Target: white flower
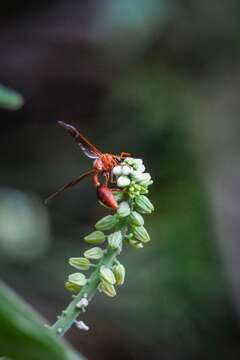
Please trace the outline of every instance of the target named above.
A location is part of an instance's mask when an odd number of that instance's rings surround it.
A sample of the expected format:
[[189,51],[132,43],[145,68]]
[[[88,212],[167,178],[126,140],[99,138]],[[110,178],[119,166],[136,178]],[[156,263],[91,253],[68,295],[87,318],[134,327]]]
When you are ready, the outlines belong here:
[[138,165],[137,170],[138,172],[143,173],[145,170],[145,166],[142,164],[138,164],[137,167]]
[[143,164],[143,160],[139,158],[139,159],[134,158],[134,163],[138,165],[142,165]]
[[132,167],[131,169],[128,165],[124,165],[122,168],[122,174],[126,176],[130,174],[132,171]]
[[143,164],[143,160],[141,159],[133,159],[133,166],[136,171],[141,172],[141,173],[145,171],[145,166]]
[[142,174],[142,178],[141,182],[144,181],[150,181],[151,179],[151,177],[149,173],[142,173],[141,176]]
[[120,176],[122,173],[122,166],[118,165],[114,167],[112,171],[112,173],[116,176]]
[[85,312],[85,308],[87,307],[89,303],[87,299],[86,298],[82,298],[77,304],[76,307],[80,309],[82,309],[83,312]]
[[142,173],[138,171],[134,171],[132,174],[132,179],[137,182],[148,181],[152,178],[151,177],[149,173]]
[[121,187],[125,187],[129,185],[131,181],[130,180],[127,176],[120,176],[117,180],[117,186],[121,188]]

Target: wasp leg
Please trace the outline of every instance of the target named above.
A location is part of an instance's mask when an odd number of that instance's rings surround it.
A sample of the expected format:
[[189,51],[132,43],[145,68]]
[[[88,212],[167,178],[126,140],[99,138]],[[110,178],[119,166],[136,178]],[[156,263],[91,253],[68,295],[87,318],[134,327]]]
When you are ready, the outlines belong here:
[[63,186],[61,188],[51,195],[45,200],[45,204],[46,204],[55,197],[60,194],[64,191],[70,188],[71,188],[76,185],[85,178],[95,172],[93,171],[95,170],[91,170],[83,174],[77,178],[69,182]]
[[105,180],[105,185],[109,185],[108,184],[110,180],[110,173],[109,172],[105,172],[104,174],[103,172],[103,176]]
[[118,192],[125,192],[125,190],[124,189],[116,188],[111,188],[111,191],[115,192],[113,191]]
[[131,154],[126,152],[121,152],[120,158],[121,157],[122,158],[127,157],[131,157]]
[[110,183],[116,184],[117,182],[115,178],[114,179],[114,175],[111,171],[110,178]]
[[93,182],[96,187],[99,187],[101,184],[98,177],[98,174],[95,174],[93,177]]

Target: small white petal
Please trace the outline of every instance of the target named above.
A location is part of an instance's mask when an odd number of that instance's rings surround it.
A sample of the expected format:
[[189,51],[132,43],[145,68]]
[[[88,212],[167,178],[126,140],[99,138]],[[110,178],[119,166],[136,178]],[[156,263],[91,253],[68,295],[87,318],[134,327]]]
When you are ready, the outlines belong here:
[[130,174],[132,170],[129,166],[125,165],[122,167],[122,174],[127,176],[128,175]]
[[118,165],[114,167],[112,171],[115,176],[120,176],[122,173],[122,166]]
[[82,321],[75,321],[75,323],[78,329],[79,328],[81,330],[88,331],[89,329],[89,327]]
[[124,176],[120,176],[117,181],[117,186],[120,187],[125,187],[129,185],[130,183],[130,179],[128,177]]
[[142,173],[142,175],[143,181],[147,181],[151,180],[151,177],[149,173]]

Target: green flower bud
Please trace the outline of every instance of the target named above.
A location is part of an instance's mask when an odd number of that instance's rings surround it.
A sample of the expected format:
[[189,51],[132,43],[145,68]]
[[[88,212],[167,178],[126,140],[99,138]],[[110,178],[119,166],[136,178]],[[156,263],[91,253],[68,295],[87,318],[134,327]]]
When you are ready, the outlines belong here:
[[153,184],[153,180],[145,180],[140,183],[140,184],[145,187],[147,187]]
[[146,183],[146,181],[150,181],[151,179],[151,177],[149,173],[145,173],[134,171],[132,175],[132,179],[137,182],[141,184],[145,181]]
[[75,284],[79,286],[84,286],[86,284],[87,280],[84,274],[80,273],[74,273],[70,275],[69,274],[68,281],[71,283]]
[[114,268],[112,268],[116,281],[116,285],[123,285],[125,278],[125,269],[123,265],[121,264],[119,264],[112,267]]
[[67,281],[66,283],[65,281],[65,285],[64,283],[66,289],[71,292],[76,294],[77,293],[80,291],[81,287],[78,285],[69,281]]
[[124,201],[122,202],[121,202],[117,210],[117,213],[120,218],[123,218],[129,215],[131,211],[130,207],[129,206],[128,202]]
[[137,226],[143,226],[144,224],[144,220],[142,216],[137,212],[136,211],[132,211],[131,214],[130,214],[128,219],[130,224]]
[[133,233],[135,238],[140,241],[144,243],[148,242],[150,241],[150,237],[146,229],[142,226],[137,226],[139,227],[133,227]]
[[132,239],[130,240],[129,241],[129,245],[136,249],[142,249],[144,246],[142,243],[137,241],[137,240]]
[[83,257],[72,257],[70,258],[69,259],[69,264],[75,268],[79,270],[88,270],[90,268],[90,264],[91,265],[89,260]]
[[128,233],[130,234],[125,235],[125,240],[129,240],[133,238],[134,237],[133,233]]
[[149,191],[148,191],[147,187],[141,187],[140,192],[141,195],[148,194]]
[[150,200],[144,195],[140,195],[135,197],[135,209],[140,212],[143,213],[152,213],[150,212],[154,211],[154,207]]
[[85,251],[84,254],[85,257],[89,259],[97,260],[101,258],[103,255],[103,250],[99,247],[94,247],[90,249]]
[[95,224],[95,229],[103,231],[112,229],[116,224],[117,224],[118,220],[116,215],[109,215],[107,216],[106,216],[101,219]]
[[130,157],[128,157],[124,159],[124,163],[130,165],[130,166],[134,164],[134,159]]
[[113,233],[108,236],[108,243],[110,248],[114,250],[115,250],[119,249],[121,252],[122,246],[122,235],[121,231],[118,231]]
[[113,285],[109,284],[108,282],[102,281],[100,282],[102,283],[100,283],[98,288],[100,292],[104,292],[107,295],[111,297],[114,297],[116,295],[116,291]]
[[123,191],[113,191],[115,190],[112,191],[114,198],[115,196],[116,201],[119,202],[123,200],[124,196],[124,195]]
[[101,231],[95,231],[90,234],[84,237],[84,239],[87,243],[92,244],[100,244],[104,242],[105,241],[105,237],[106,237],[104,233]]
[[100,276],[101,280],[105,281],[110,284],[113,285],[117,282],[116,281],[114,274],[111,269],[110,269],[107,267],[103,265],[102,267],[101,265],[100,272]]

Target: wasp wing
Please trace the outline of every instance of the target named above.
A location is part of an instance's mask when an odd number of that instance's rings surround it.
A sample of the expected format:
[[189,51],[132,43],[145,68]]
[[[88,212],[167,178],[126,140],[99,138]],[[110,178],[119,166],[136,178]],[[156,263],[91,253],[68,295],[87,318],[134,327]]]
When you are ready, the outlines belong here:
[[98,149],[88,140],[73,126],[65,123],[61,121],[59,121],[58,124],[64,128],[75,140],[78,144],[86,156],[92,159],[97,159],[100,155],[101,157],[102,152]]

